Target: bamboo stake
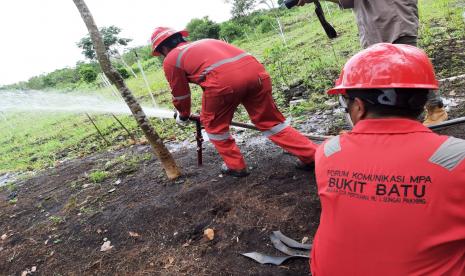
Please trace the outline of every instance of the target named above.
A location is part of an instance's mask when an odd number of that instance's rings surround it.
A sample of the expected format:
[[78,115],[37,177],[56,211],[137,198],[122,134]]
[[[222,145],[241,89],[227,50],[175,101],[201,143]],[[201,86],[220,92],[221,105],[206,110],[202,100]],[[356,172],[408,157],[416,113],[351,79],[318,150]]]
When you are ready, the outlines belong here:
[[102,133],[97,126],[94,121],[88,113],[87,112],[85,113],[86,115],[93,125],[102,139],[108,144],[106,145],[111,145],[111,143],[104,137]]
[[113,117],[120,125],[127,133],[131,138],[132,140],[137,141],[133,133],[130,132],[118,118],[113,113],[111,114]]

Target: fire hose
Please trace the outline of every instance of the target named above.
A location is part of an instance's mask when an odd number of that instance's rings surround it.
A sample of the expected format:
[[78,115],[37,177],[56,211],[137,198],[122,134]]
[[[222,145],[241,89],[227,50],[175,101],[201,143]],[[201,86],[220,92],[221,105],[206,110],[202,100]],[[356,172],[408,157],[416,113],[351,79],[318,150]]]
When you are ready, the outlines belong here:
[[[196,127],[197,156],[198,166],[201,166],[203,163],[203,143],[204,141],[202,133],[202,127],[199,115],[195,114],[190,114],[189,120],[195,123]],[[465,117],[461,117],[456,119],[445,121],[441,123],[434,125],[428,127],[432,130],[437,130],[459,124],[465,123]],[[255,125],[245,123],[232,121],[229,125],[233,126],[253,130],[260,131]],[[311,140],[321,142],[334,136],[329,136],[310,134],[302,134]],[[176,119],[176,112],[175,117]]]
[[[196,132],[197,154],[197,158],[198,164],[200,167],[203,163],[203,143],[204,141],[202,133],[202,127],[199,115],[195,114],[191,114],[188,119],[196,124]],[[260,130],[254,125],[240,122],[235,122],[233,121],[229,124],[232,126],[248,129],[258,131]],[[312,140],[319,141],[324,141],[332,136],[327,136],[311,134],[303,134],[308,138]],[[177,114],[176,112],[173,117],[176,118]]]

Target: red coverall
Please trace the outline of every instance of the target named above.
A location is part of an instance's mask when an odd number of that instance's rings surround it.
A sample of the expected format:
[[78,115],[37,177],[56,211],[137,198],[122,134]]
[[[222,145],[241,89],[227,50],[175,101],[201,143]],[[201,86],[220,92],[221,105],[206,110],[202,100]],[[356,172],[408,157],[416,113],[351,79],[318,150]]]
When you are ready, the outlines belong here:
[[316,276],[359,275],[465,275],[465,140],[435,134],[418,122],[405,119],[366,119],[358,122],[352,132],[330,139],[318,148],[315,156],[316,164],[316,176],[322,208],[320,223],[313,245],[311,265],[312,274]]
[[205,39],[190,43],[182,43],[168,53],[164,61],[163,66],[166,77],[171,87],[173,96],[173,104],[183,117],[190,116],[191,103],[189,82],[200,85],[204,91],[202,97],[202,107],[200,118],[210,140],[214,145],[226,164],[228,168],[237,170],[244,169],[246,165],[238,147],[229,132],[229,128],[233,115],[239,104],[243,104],[256,127],[266,136],[275,143],[296,156],[304,163],[313,163],[316,147],[313,143],[293,128],[289,126],[273,101],[271,80],[269,75],[264,68],[253,56],[234,46],[219,40]]

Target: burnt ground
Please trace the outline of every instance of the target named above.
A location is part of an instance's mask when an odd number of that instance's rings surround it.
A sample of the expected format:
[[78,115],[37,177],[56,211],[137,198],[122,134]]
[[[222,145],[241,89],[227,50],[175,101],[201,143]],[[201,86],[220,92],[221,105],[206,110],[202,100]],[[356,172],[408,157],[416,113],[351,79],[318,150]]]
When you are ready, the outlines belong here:
[[[293,166],[294,158],[270,143],[241,146],[253,173],[249,177],[240,179],[220,176],[218,170],[219,158],[210,145],[206,147],[203,168],[197,168],[195,148],[183,149],[174,154],[185,175],[180,180],[172,182],[166,179],[158,161],[151,156],[149,147],[139,145],[117,151],[66,162],[38,176],[17,184],[17,204],[6,201],[11,192],[5,190],[0,193],[0,235],[6,234],[0,242],[0,274],[13,275],[35,266],[40,275],[125,274],[190,275],[308,275],[308,259],[293,259],[278,267],[258,264],[238,254],[253,251],[257,251],[275,255],[282,255],[272,247],[268,236],[276,229],[299,241],[304,237],[312,238],[318,224],[320,209],[316,193],[314,176],[312,172],[296,171]],[[89,176],[91,172],[105,170],[110,174],[101,183],[93,183]],[[214,228],[215,236],[211,242],[202,236],[205,228]],[[106,252],[99,252],[106,237],[114,247]]]

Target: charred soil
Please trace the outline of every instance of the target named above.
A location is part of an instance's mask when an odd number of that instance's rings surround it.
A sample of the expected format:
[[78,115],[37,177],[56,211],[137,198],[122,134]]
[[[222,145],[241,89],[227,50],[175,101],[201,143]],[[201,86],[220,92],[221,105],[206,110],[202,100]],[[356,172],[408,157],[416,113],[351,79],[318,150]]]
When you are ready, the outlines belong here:
[[[209,145],[204,153],[204,167],[197,168],[195,148],[183,149],[174,154],[185,175],[173,183],[166,179],[158,161],[149,154],[149,146],[135,146],[115,152],[69,161],[38,176],[18,183],[14,192],[5,190],[0,193],[0,226],[2,238],[0,242],[0,272],[10,275],[18,274],[35,266],[41,275],[126,274],[183,275],[308,275],[308,259],[291,259],[281,267],[261,265],[239,254],[247,252],[256,251],[278,256],[282,254],[272,247],[269,237],[272,231],[279,230],[299,241],[304,237],[312,238],[319,222],[320,206],[316,193],[314,173],[297,171],[293,166],[294,158],[268,142],[242,147],[252,172],[249,177],[238,179],[219,175],[219,157]],[[215,235],[211,242],[202,236],[206,228],[213,228]],[[105,241],[111,241],[112,249],[102,252],[101,247]],[[7,201],[13,192],[17,202]],[[102,180],[95,178],[100,173],[104,176]]]

